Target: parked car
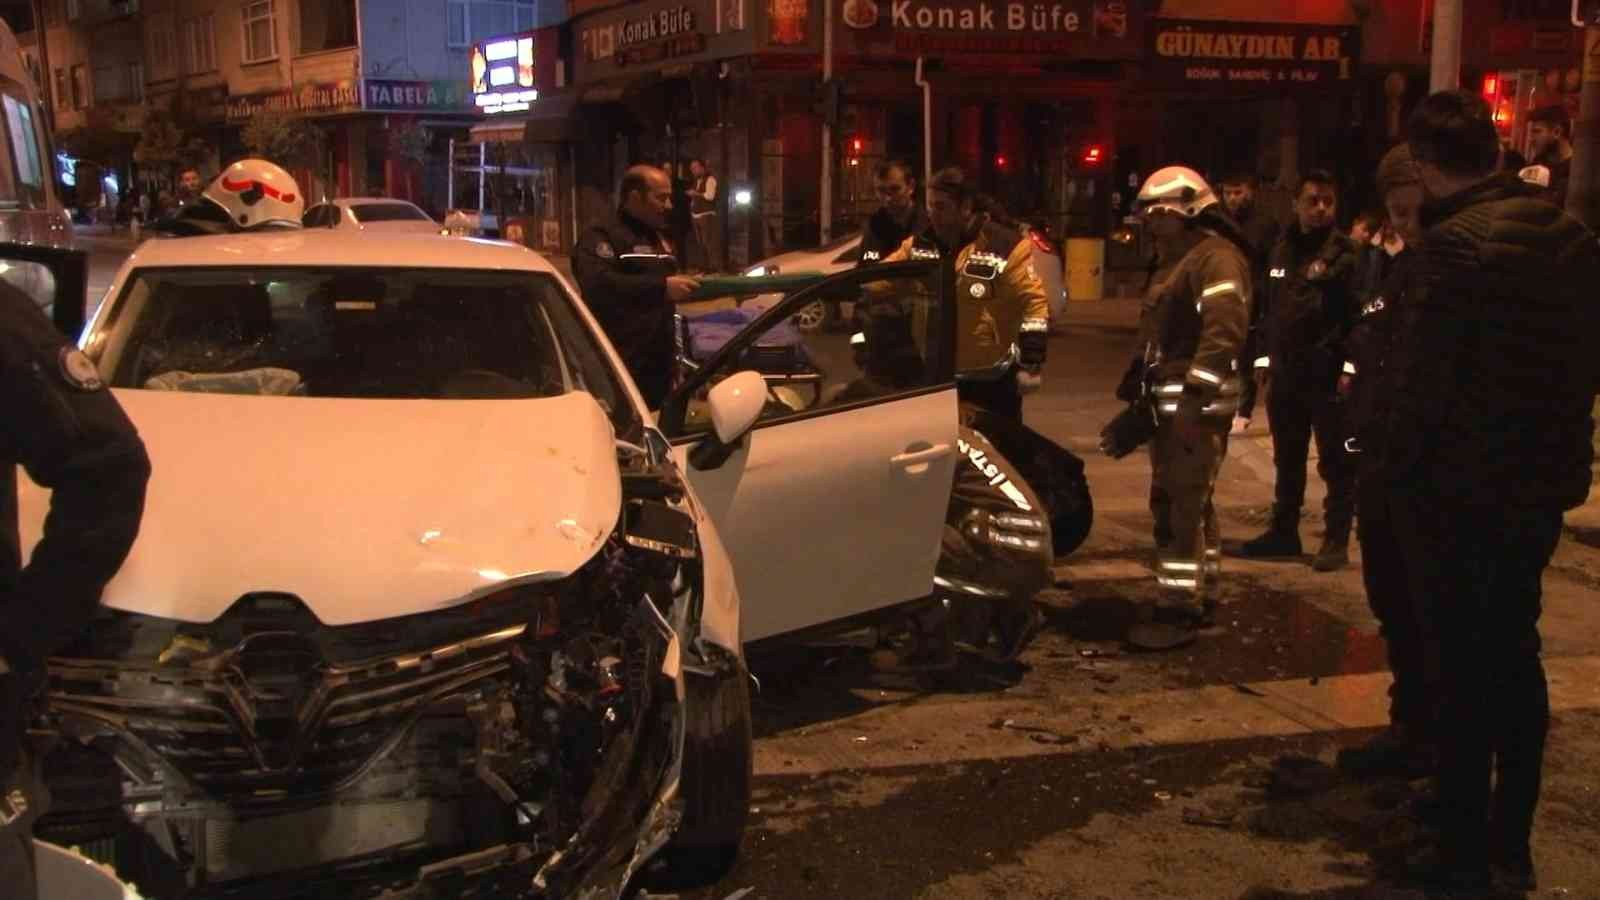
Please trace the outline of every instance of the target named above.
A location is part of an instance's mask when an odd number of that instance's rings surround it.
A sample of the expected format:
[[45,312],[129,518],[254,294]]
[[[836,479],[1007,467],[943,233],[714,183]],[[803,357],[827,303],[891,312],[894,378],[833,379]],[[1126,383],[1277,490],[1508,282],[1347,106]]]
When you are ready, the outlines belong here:
[[[337,229],[152,241],[125,262],[80,342],[145,438],[153,466],[143,530],[90,632],[51,662],[51,722],[66,738],[47,762],[56,807],[40,826],[43,839],[88,849],[155,896],[320,898],[381,882],[394,898],[433,896],[438,884],[480,896],[615,896],[653,854],[708,874],[731,864],[747,817],[752,732],[743,648],[939,605],[938,571],[956,467],[964,455],[947,306],[937,262],[921,261],[844,272],[787,295],[709,357],[651,418],[620,361],[568,283],[536,252],[506,243],[419,234],[374,241]],[[813,333],[807,350],[816,389],[804,400],[761,375],[772,331],[819,297],[870,296],[901,311],[905,328],[892,371],[857,366],[846,334]],[[987,520],[990,541],[1038,548],[1048,531],[1035,502]],[[19,496],[24,550],[38,542],[49,498],[25,478]]]
[[416,205],[407,201],[390,198],[366,197],[350,198],[340,198],[311,206],[303,213],[302,222],[307,228],[328,228],[349,229],[386,235],[400,233],[439,234],[442,227]]
[[[768,275],[814,272],[833,274],[855,267],[859,257],[862,235],[858,232],[835,240],[818,248],[791,251],[768,258],[747,268],[744,274],[757,277]],[[1065,287],[1063,258],[1059,246],[1043,232],[1025,225],[1021,228],[1032,242],[1034,267],[1044,286],[1053,324],[1064,319],[1067,297]],[[848,322],[853,311],[851,303],[831,304],[818,302],[800,311],[795,320],[802,330],[810,331]],[[776,298],[763,296],[761,302],[770,303]]]

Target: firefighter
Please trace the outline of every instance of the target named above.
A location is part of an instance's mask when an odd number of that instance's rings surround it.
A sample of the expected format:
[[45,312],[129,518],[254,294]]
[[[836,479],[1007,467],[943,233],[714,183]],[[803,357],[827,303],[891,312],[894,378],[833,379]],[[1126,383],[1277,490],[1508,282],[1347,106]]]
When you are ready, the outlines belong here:
[[1160,598],[1130,631],[1127,642],[1140,649],[1163,650],[1185,645],[1210,621],[1219,598],[1221,566],[1219,532],[1212,496],[1241,392],[1239,360],[1249,324],[1252,280],[1249,243],[1222,211],[1212,187],[1193,169],[1176,166],[1158,170],[1143,184],[1135,201],[1160,246],[1159,268],[1148,289],[1141,314],[1139,351],[1118,396],[1134,401],[1140,391],[1152,398],[1157,420],[1150,441],[1152,472],[1150,505],[1153,516]]
[[1314,433],[1318,450],[1318,471],[1328,489],[1324,505],[1325,537],[1312,566],[1319,571],[1332,571],[1348,564],[1348,542],[1355,506],[1354,468],[1345,449],[1344,409],[1337,396],[1337,383],[1344,358],[1343,342],[1358,313],[1354,287],[1359,267],[1359,249],[1334,227],[1338,194],[1331,174],[1315,169],[1304,177],[1295,198],[1295,220],[1281,237],[1270,258],[1266,291],[1259,314],[1262,348],[1253,365],[1257,385],[1268,390],[1267,405],[1274,446],[1275,500],[1269,529],[1240,547],[1241,555],[1252,558],[1299,558],[1302,548],[1298,525],[1306,488],[1306,472],[1311,439]]
[[[104,587],[122,565],[138,531],[150,468],[144,445],[89,358],[59,334],[30,297],[0,281],[0,366],[4,387],[0,400],[5,426],[0,436],[0,577],[0,755],[0,873],[10,897],[35,897],[31,826],[49,800],[38,779],[38,755],[26,731],[43,698],[46,660],[90,624]],[[35,483],[53,492],[43,534],[24,566],[19,534],[16,473],[19,463]]]
[[1018,231],[983,219],[975,203],[976,191],[959,168],[949,167],[936,174],[927,188],[927,227],[906,239],[884,262],[935,257],[944,261],[946,295],[953,298],[957,322],[956,370],[964,377],[957,383],[960,399],[1020,423],[1023,394],[1035,391],[1042,385],[1041,371],[1047,354],[1048,308],[1043,287],[1032,266],[1031,243]]
[[678,274],[679,262],[672,239],[667,235],[668,216],[673,207],[672,184],[664,170],[641,164],[626,170],[620,183],[621,206],[612,222],[587,229],[579,239],[572,266],[582,295],[627,366],[649,408],[656,410],[671,390],[675,364],[674,305],[690,298],[700,282],[694,278]]

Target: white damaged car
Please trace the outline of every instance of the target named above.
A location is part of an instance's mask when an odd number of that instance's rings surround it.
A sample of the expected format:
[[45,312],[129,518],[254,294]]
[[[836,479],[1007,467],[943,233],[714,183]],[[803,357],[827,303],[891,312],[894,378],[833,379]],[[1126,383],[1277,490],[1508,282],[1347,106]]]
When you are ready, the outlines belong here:
[[[86,849],[152,897],[267,897],[386,896],[615,896],[657,850],[714,873],[732,861],[747,816],[751,772],[750,707],[742,644],[927,601],[933,588],[958,452],[953,313],[942,296],[936,263],[916,262],[841,275],[784,299],[690,378],[654,421],[597,325],[563,279],[535,252],[499,242],[396,235],[380,243],[325,230],[148,242],[127,260],[79,341],[146,440],[153,466],[143,530],[90,632],[50,663],[51,723],[63,736],[46,765],[56,802],[40,837]],[[816,335],[792,375],[773,375],[763,336],[817,297],[859,289],[899,304],[893,359],[856,360],[845,335]],[[20,491],[24,548],[36,544],[49,497],[27,482]],[[779,402],[774,381],[792,380],[809,399]],[[1013,516],[990,529],[1045,527]]]

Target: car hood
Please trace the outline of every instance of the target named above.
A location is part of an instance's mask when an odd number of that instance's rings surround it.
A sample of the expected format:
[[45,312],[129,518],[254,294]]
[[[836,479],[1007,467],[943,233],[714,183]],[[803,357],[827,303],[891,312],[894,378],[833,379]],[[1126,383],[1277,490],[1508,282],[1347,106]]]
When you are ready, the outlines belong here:
[[440,224],[418,220],[385,220],[362,223],[356,227],[364,233],[385,234],[408,233],[415,234],[439,234],[442,228]]
[[[590,394],[577,392],[542,399],[425,401],[246,396],[135,390],[115,392],[145,441],[153,467],[141,531],[128,560],[106,590],[102,602],[115,609],[192,622],[212,622],[247,592],[283,592],[296,595],[326,624],[339,625],[397,617],[458,605],[515,583],[565,577],[589,559],[611,532],[620,514],[620,482],[610,421]],[[23,547],[31,553],[48,507],[48,493],[24,477],[19,495]]]

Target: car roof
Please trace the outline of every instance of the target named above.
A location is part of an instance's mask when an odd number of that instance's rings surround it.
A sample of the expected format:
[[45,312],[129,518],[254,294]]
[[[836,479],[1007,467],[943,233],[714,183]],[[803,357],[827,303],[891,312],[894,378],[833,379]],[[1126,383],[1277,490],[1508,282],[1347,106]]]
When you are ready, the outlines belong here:
[[358,204],[386,204],[403,205],[415,207],[414,203],[402,199],[385,197],[339,197],[325,202],[333,205],[346,206]]
[[394,268],[501,269],[548,273],[556,271],[543,256],[524,246],[509,242],[433,234],[385,233],[381,241],[353,230],[347,233],[329,229],[284,229],[275,231],[199,237],[154,239],[144,242],[127,261],[134,268],[166,267],[335,266]]

